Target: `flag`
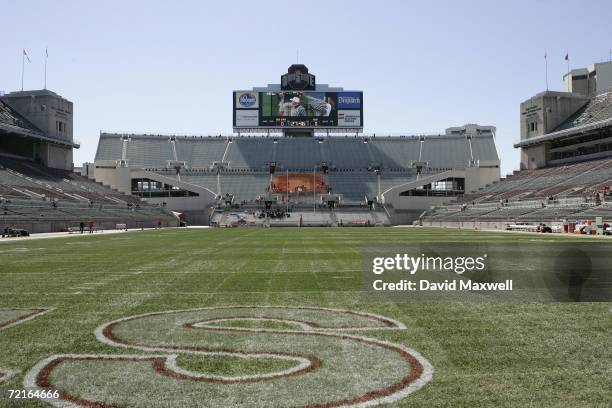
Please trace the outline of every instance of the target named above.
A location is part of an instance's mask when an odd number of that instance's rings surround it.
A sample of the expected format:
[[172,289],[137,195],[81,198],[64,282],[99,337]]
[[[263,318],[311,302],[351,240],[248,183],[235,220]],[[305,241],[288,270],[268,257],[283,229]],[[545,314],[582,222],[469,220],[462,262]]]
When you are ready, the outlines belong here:
[[547,52],[545,49],[544,57],[545,61],[547,58]]
[[31,61],[25,49],[23,49],[23,56],[25,56],[25,57],[30,64],[31,62]]
[[565,61],[569,61],[569,53],[566,53],[564,60],[565,58]]
[[45,51],[45,55],[48,59],[48,50],[46,46]]

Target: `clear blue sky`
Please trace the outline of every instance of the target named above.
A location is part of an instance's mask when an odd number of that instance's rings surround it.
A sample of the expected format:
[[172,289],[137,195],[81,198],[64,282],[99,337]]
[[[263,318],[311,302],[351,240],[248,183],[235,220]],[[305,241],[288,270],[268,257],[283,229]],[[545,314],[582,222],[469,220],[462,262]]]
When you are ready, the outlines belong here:
[[33,62],[26,65],[25,89],[43,88],[44,47],[49,49],[48,88],[74,102],[74,135],[83,145],[75,154],[75,164],[93,160],[100,130],[187,134],[231,133],[231,90],[278,83],[281,75],[296,59],[296,50],[319,82],[364,91],[364,121],[366,133],[439,133],[449,126],[473,123],[496,126],[503,174],[518,167],[519,155],[511,145],[519,136],[519,103],[545,88],[544,50],[548,49],[550,90],[562,90],[566,50],[570,55],[572,68],[607,60],[612,43],[612,1],[593,1],[337,1],[315,2],[259,1],[64,1],[6,1],[2,2],[1,26],[4,36],[0,44],[0,91],[20,90],[22,47],[28,51]]

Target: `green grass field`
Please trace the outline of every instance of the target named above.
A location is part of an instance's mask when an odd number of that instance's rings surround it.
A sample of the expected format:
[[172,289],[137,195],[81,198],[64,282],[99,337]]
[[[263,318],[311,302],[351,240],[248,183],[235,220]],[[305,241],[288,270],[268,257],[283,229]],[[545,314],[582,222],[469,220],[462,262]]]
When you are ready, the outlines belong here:
[[[251,352],[266,349],[319,356],[320,368],[304,374],[257,382],[211,383],[183,380],[153,372],[150,360],[67,360],[56,366],[47,377],[53,384],[75,396],[110,406],[168,407],[211,406],[324,406],[325,401],[343,401],[392,383],[396,374],[407,369],[407,363],[379,345],[384,341],[416,351],[434,368],[431,380],[409,394],[390,402],[389,406],[423,407],[440,406],[505,406],[612,407],[612,303],[498,302],[367,302],[361,294],[362,260],[359,249],[366,243],[451,242],[505,242],[525,240],[545,254],[549,246],[569,238],[547,236],[541,244],[531,235],[405,228],[306,229],[274,229],[173,229],[0,243],[0,309],[4,309],[5,321],[12,318],[10,309],[53,308],[46,313],[0,331],[0,372],[19,369],[19,373],[2,383],[0,407],[37,407],[52,406],[35,399],[8,399],[8,389],[24,389],[24,376],[41,361],[55,355],[156,356],[169,354],[166,350],[145,350],[144,342],[169,347],[206,346]],[[225,377],[265,375],[296,367],[296,361],[263,355],[259,358],[177,352],[176,365],[190,373],[206,373]],[[140,344],[141,349],[104,343],[94,333],[103,324],[127,317],[158,312],[228,306],[279,306],[275,309],[216,309],[156,315],[119,323],[113,334],[127,341]],[[271,333],[295,330],[302,320],[323,322],[339,328],[348,325],[347,336],[285,336]],[[282,309],[282,307],[304,307],[340,309],[375,314],[404,324],[407,328],[383,330],[368,318],[316,309]],[[205,329],[183,329],[182,323],[211,318]],[[376,347],[350,339],[354,335],[376,340]],[[239,329],[233,332],[209,330],[214,327]],[[349,329],[364,324],[367,331]],[[262,315],[277,317],[260,320]]]

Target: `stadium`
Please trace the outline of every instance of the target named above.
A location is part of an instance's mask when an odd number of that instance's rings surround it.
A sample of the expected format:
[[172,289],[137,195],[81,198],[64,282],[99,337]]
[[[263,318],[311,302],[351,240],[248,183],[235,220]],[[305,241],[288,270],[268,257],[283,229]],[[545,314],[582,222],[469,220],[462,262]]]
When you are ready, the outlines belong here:
[[[304,65],[293,64],[281,78],[281,83],[233,93],[234,135],[190,136],[101,133],[95,160],[84,168],[88,176],[123,193],[143,198],[150,203],[165,203],[169,209],[181,213],[191,225],[243,226],[386,226],[412,223],[430,207],[479,189],[499,180],[499,159],[495,144],[495,127],[472,125],[447,128],[444,134],[395,136],[363,135],[363,93],[317,83]],[[301,101],[304,116],[291,116],[291,108],[285,113],[281,106],[292,104],[288,100]],[[286,78],[297,75],[309,76],[298,84]],[[322,106],[322,113],[312,110],[313,106]]]
[[[610,315],[612,295],[607,231],[612,213],[608,197],[612,180],[612,87],[611,62],[567,74],[568,92],[542,92],[521,104],[521,170],[501,179],[495,126],[472,124],[449,127],[439,134],[395,136],[363,133],[364,92],[320,84],[304,64],[291,65],[278,84],[232,92],[232,132],[226,135],[186,135],[100,132],[94,161],[74,169],[73,103],[49,90],[11,92],[0,98],[0,166],[2,283],[0,287],[0,407],[253,407],[610,406]],[[427,258],[440,261],[437,268],[422,267]]]

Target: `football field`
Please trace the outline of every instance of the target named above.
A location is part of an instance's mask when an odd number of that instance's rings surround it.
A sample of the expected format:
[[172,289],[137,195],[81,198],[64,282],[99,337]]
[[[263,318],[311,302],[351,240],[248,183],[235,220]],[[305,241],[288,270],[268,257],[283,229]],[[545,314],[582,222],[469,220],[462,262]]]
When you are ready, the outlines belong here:
[[[371,244],[399,245],[417,242],[524,242],[543,255],[558,242],[586,241],[581,237],[412,228],[317,228],[237,229],[168,229],[0,243],[0,407],[198,407],[369,406],[379,404],[402,407],[462,406],[477,407],[502,406],[612,407],[612,303],[590,303],[519,301],[370,301],[362,294],[362,248]],[[31,394],[42,398],[15,398],[16,393]],[[43,395],[41,390],[58,391],[57,395]]]

